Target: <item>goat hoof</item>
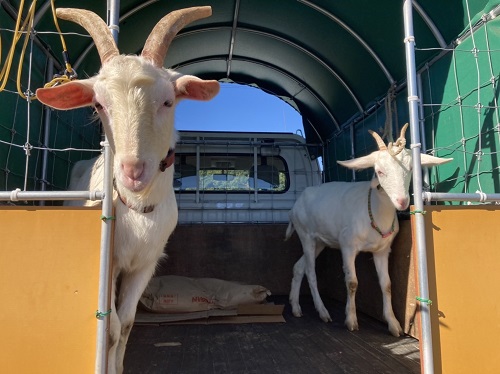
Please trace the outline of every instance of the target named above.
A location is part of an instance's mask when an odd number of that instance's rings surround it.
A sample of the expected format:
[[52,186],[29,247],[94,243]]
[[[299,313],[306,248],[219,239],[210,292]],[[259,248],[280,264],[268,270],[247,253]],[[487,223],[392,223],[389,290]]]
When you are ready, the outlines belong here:
[[399,323],[394,324],[396,325],[389,326],[389,331],[392,335],[396,337],[400,337],[400,336],[404,335],[404,333]]
[[345,323],[349,331],[358,331],[359,329],[359,327],[357,321],[346,321]]
[[292,313],[294,316],[299,318],[303,316],[302,312],[300,307],[296,308],[293,308]]
[[329,314],[328,313],[325,315],[320,315],[320,317],[325,323],[332,322],[332,320]]

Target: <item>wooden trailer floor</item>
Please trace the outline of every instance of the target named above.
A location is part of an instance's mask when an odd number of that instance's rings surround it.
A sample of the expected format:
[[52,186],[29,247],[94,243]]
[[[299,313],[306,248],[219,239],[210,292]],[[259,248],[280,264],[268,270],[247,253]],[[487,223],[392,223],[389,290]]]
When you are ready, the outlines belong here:
[[381,373],[391,374],[420,373],[419,342],[411,337],[396,338],[389,334],[385,324],[358,312],[359,331],[351,333],[344,326],[344,306],[336,301],[323,299],[333,319],[333,323],[323,323],[314,308],[311,297],[304,296],[300,299],[304,316],[300,318],[293,317],[287,297],[279,296],[272,299],[277,304],[285,304],[284,317],[287,323],[148,326],[134,326],[131,333],[125,357],[125,374],[167,373],[171,374],[250,373],[261,374],[270,373],[299,374],[340,373],[368,374]]

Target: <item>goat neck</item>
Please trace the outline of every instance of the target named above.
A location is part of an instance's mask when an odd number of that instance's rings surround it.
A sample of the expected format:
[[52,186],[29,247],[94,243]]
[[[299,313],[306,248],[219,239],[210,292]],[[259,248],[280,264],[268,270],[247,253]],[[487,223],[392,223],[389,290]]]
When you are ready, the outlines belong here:
[[370,188],[368,192],[367,205],[368,212],[371,222],[372,228],[378,232],[383,238],[390,237],[394,232],[396,221],[396,210],[393,203],[390,198],[380,185],[374,188],[370,184]]

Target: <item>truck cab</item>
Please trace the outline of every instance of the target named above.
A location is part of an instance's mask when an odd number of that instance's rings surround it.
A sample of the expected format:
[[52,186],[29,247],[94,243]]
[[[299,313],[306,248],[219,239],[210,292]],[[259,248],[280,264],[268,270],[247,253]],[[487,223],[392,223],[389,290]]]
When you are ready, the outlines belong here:
[[288,213],[299,195],[306,187],[320,184],[322,179],[321,169],[317,158],[311,155],[304,138],[296,134],[284,133],[197,132],[179,131],[180,138],[176,148],[174,185],[179,211],[179,223],[288,223]]

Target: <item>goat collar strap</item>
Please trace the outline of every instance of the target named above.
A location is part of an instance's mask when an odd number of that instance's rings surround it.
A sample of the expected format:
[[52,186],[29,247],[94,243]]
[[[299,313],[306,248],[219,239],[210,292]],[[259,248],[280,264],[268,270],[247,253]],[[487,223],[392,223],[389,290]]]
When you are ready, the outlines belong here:
[[374,220],[371,208],[371,192],[372,188],[370,188],[368,192],[368,212],[370,219],[370,221],[372,228],[380,234],[382,238],[386,238],[390,236],[394,233],[394,229],[395,225],[396,215],[394,215],[393,221],[392,223],[391,230],[388,232],[384,234],[381,230],[376,224]]
[[160,161],[159,168],[161,172],[163,172],[173,164],[175,160],[175,150],[173,149],[169,149],[169,150],[166,157],[162,160]]
[[113,181],[113,186],[115,190],[117,193],[118,197],[122,203],[130,209],[141,213],[149,213],[155,210],[155,205],[149,205],[144,207],[143,209],[139,210],[127,203],[126,199],[121,196],[116,187],[116,182],[114,178]]

